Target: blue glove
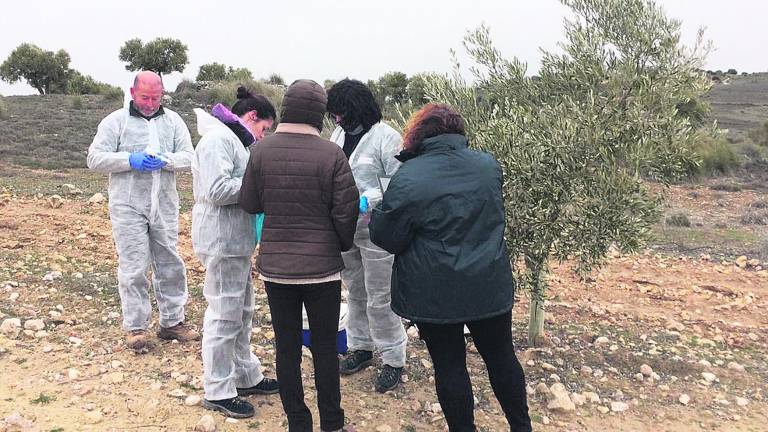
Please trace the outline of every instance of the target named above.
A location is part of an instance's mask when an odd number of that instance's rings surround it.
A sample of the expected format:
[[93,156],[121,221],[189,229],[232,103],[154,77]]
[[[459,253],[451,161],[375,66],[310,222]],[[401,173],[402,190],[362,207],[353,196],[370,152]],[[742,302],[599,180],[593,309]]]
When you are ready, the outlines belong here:
[[364,196],[363,195],[360,199],[359,208],[359,212],[362,214],[367,213],[367,212],[369,208],[368,197]]
[[142,161],[142,167],[144,171],[154,171],[160,169],[166,165],[165,161],[159,157],[151,155],[146,154]]
[[144,159],[149,156],[144,152],[136,152],[129,155],[129,164],[132,169],[140,171],[144,171],[143,163]]

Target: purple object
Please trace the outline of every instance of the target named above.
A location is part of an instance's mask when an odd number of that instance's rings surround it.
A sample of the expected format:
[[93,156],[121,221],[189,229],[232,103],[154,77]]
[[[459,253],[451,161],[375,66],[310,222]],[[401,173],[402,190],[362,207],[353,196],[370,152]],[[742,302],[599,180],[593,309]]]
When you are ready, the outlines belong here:
[[211,115],[220,121],[226,124],[238,123],[253,137],[253,141],[256,141],[255,137],[238,116],[231,112],[224,104],[218,103],[212,108]]

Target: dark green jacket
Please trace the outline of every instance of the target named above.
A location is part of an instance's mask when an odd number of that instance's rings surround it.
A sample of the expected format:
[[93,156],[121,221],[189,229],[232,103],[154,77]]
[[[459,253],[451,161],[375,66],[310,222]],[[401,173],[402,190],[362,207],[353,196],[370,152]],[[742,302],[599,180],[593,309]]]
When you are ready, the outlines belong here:
[[512,308],[514,287],[510,265],[504,241],[504,209],[502,191],[502,171],[495,159],[489,154],[468,149],[466,137],[455,134],[447,134],[425,139],[414,153],[403,152],[398,158],[406,161],[392,179],[380,205],[373,210],[369,227],[372,242],[395,255],[392,277],[392,309],[398,315],[414,321],[441,324],[465,322],[492,317],[507,312]]

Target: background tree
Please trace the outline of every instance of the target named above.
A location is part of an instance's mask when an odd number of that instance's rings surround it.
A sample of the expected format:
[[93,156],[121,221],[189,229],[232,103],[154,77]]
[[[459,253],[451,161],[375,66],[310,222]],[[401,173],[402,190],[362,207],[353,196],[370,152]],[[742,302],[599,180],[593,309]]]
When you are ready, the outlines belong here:
[[428,76],[430,74],[424,73],[420,73],[412,76],[408,81],[406,89],[407,98],[414,106],[422,106],[428,102],[426,95],[426,88]]
[[0,66],[0,79],[12,83],[24,80],[42,95],[53,93],[63,93],[68,79],[70,58],[69,54],[62,49],[55,53],[51,51],[46,51],[32,44],[25,43],[18,46]]
[[253,76],[252,72],[248,69],[244,67],[239,68],[235,68],[229,67],[227,74],[227,80],[238,81],[242,82],[249,81],[253,81]]
[[325,79],[323,82],[323,87],[327,90],[328,90],[338,81],[331,79]]
[[531,345],[541,344],[544,333],[544,305],[550,259],[574,264],[574,269],[583,275],[603,263],[611,244],[626,252],[638,251],[659,216],[659,200],[648,188],[644,179],[665,182],[684,176],[687,167],[697,163],[691,149],[694,133],[688,116],[678,114],[677,106],[699,98],[708,90],[709,82],[700,70],[709,48],[700,34],[696,46],[689,51],[680,45],[680,22],[668,19],[660,8],[651,0],[560,0],[574,12],[565,25],[565,41],[560,44],[560,53],[544,52],[538,80],[526,76],[526,66],[516,58],[507,61],[493,45],[488,28],[482,27],[468,34],[463,43],[476,64],[472,69],[477,85],[468,85],[457,71],[453,77],[430,77],[425,88],[429,99],[454,105],[466,118],[471,145],[493,153],[502,165],[505,177],[503,188],[506,202],[507,244],[518,287],[530,288],[532,294],[528,335]]
[[406,74],[401,72],[388,72],[379,78],[378,85],[380,91],[385,101],[392,104],[401,104],[407,101],[407,93],[408,79]]
[[200,66],[199,71],[196,78],[196,81],[220,81],[226,79],[227,75],[227,67],[223,64],[214,62]]
[[278,74],[277,73],[273,73],[268,77],[266,81],[268,84],[284,86],[285,82],[283,78]]
[[151,70],[161,75],[170,73],[174,71],[182,72],[188,63],[187,46],[177,39],[165,38],[158,38],[144,44],[140,39],[136,38],[127,41],[120,50],[119,55],[119,59],[127,63],[126,70],[130,71]]

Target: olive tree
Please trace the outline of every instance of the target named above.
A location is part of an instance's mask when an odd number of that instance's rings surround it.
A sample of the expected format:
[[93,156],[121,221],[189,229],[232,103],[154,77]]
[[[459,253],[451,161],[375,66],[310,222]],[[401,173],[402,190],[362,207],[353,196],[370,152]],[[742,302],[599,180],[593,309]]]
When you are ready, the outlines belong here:
[[127,71],[135,71],[148,70],[153,71],[161,75],[170,73],[174,71],[183,72],[188,62],[187,46],[178,39],[164,38],[157,38],[144,44],[142,43],[141,39],[135,38],[125,42],[119,52],[119,60],[127,63],[125,67]]
[[461,77],[457,60],[453,76],[426,76],[426,99],[451,104],[465,116],[471,145],[494,154],[503,168],[507,231],[506,239],[517,285],[531,290],[529,343],[536,346],[543,341],[548,268],[552,260],[571,263],[581,276],[603,263],[612,244],[627,253],[640,249],[660,214],[660,199],[647,188],[647,181],[666,183],[682,176],[697,160],[691,149],[694,133],[689,116],[679,114],[678,107],[699,99],[708,90],[708,81],[700,70],[709,48],[700,31],[696,45],[688,49],[680,43],[680,22],[666,17],[662,9],[651,0],[561,0],[573,13],[565,22],[565,38],[557,52],[544,51],[538,77],[527,76],[526,65],[516,58],[506,59],[493,45],[488,27],[481,27],[468,33],[463,44],[475,64],[471,69],[475,79],[470,85]]

